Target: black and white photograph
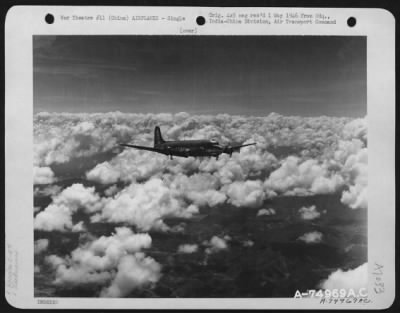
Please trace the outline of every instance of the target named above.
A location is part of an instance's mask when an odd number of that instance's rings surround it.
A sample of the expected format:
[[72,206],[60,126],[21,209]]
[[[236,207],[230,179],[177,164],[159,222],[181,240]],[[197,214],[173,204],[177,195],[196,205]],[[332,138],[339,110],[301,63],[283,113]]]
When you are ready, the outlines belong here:
[[368,229],[367,225],[368,151],[367,109],[367,40],[365,36],[271,36],[47,35],[33,35],[33,153],[34,297],[148,298],[290,298],[307,291],[352,290],[356,296],[365,296],[368,284]]

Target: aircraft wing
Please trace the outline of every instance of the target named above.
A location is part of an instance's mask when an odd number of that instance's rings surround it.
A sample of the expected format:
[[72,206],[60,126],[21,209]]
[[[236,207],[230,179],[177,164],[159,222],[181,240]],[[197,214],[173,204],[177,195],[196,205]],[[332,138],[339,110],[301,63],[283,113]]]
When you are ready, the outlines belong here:
[[133,148],[141,150],[145,150],[154,152],[163,153],[164,153],[164,151],[160,149],[154,148],[149,147],[141,146],[126,144],[118,144],[121,146]]
[[233,150],[231,151],[240,150],[240,148],[247,146],[254,145],[257,143],[252,143],[248,144],[235,146],[233,146],[230,147],[228,148]]

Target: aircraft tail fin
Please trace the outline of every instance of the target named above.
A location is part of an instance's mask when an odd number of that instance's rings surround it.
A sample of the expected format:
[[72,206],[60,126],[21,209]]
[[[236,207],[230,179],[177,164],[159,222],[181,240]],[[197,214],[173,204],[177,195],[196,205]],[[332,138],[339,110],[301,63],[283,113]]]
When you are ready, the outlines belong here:
[[163,138],[162,137],[160,128],[157,126],[156,125],[154,132],[154,146],[158,146],[156,145],[161,144],[165,142]]

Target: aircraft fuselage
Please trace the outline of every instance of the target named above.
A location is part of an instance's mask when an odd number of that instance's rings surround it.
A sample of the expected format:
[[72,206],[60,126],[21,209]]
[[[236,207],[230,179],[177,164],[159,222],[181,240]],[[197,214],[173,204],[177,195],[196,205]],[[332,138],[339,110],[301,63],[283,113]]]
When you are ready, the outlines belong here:
[[208,140],[185,140],[183,141],[168,141],[155,145],[154,148],[158,149],[160,153],[168,155],[179,156],[183,157],[198,156],[217,156],[223,153],[223,148],[216,143]]

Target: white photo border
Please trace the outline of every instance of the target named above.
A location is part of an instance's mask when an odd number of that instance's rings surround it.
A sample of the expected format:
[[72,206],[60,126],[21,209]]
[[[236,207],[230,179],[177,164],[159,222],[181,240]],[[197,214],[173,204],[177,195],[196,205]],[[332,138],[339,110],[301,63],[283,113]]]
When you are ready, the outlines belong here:
[[[14,6],[7,13],[5,27],[5,168],[6,184],[5,188],[6,232],[6,299],[12,305],[19,308],[32,308],[173,309],[321,309],[385,309],[393,303],[395,295],[395,20],[391,12],[381,9],[337,8],[268,8],[144,7]],[[34,296],[33,227],[33,168],[33,70],[32,39],[34,35],[227,35],[254,35],[367,36],[367,95],[369,196],[368,201],[368,233],[369,303],[320,304],[319,299],[269,298],[228,298],[164,299],[52,298],[54,305],[40,303]],[[262,12],[283,13],[289,12],[322,13],[336,19],[336,24],[303,25],[221,24],[208,24],[198,26],[195,19],[199,16],[209,17],[210,12]],[[92,21],[69,22],[60,20],[60,15],[161,15],[184,15],[186,20],[178,25],[169,21],[147,22],[137,22],[133,25],[120,22],[97,23]],[[381,293],[376,292],[377,275],[373,273],[377,265],[382,266],[379,283],[384,281],[385,291]],[[45,23],[44,16],[49,13],[55,15],[55,23],[51,25]],[[357,27],[348,27],[347,20],[351,15],[357,19]],[[196,29],[196,33],[181,33],[181,28]]]

